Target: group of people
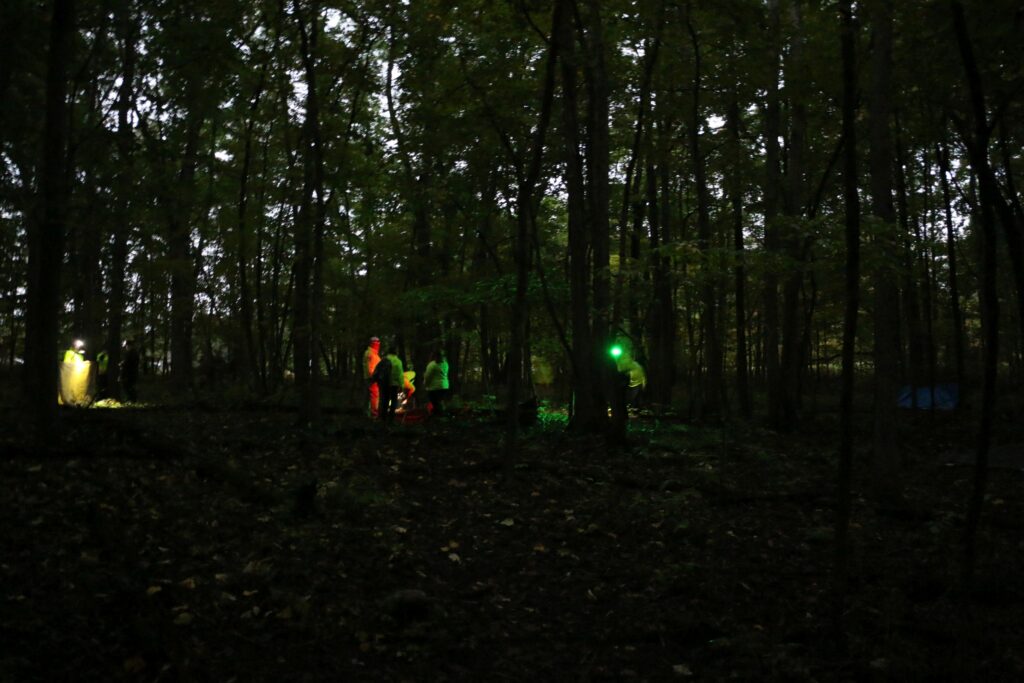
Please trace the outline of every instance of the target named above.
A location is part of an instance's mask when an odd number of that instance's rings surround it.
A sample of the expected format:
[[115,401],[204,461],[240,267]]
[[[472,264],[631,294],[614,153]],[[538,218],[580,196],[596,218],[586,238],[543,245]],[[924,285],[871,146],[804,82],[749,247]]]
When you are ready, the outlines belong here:
[[[129,339],[123,342],[123,346],[119,377],[121,387],[127,400],[133,402],[137,401],[137,383],[139,374],[140,360],[139,352],[135,346],[134,340]],[[110,358],[107,350],[101,350],[95,354],[96,370],[96,387],[99,398],[108,398],[110,393],[109,378],[109,364]],[[80,363],[85,361],[86,349],[84,341],[76,339],[71,346],[65,351],[62,359],[64,363]]]
[[[411,399],[417,388],[413,384],[416,374],[411,365],[406,370],[394,347],[389,347],[382,357],[380,353],[381,340],[372,336],[363,357],[363,378],[368,384],[368,413],[371,418],[392,421],[398,408],[399,392],[404,391],[404,405],[411,405]],[[444,405],[449,387],[449,366],[444,351],[439,349],[433,352],[423,377],[423,385],[428,395],[428,413],[434,416],[444,415]]]

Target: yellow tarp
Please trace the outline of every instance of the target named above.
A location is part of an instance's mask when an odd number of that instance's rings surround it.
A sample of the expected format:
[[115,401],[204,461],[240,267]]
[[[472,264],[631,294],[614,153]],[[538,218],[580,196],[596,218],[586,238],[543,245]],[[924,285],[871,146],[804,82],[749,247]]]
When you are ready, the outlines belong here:
[[59,404],[81,407],[88,406],[92,401],[95,395],[95,376],[92,362],[78,359],[74,361],[60,363],[60,377],[58,401]]

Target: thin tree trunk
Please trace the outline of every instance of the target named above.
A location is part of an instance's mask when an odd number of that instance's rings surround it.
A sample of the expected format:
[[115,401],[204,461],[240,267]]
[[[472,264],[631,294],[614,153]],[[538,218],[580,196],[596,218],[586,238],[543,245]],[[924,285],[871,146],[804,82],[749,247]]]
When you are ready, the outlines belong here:
[[712,258],[712,231],[709,192],[706,177],[705,161],[700,144],[700,138],[703,127],[699,97],[702,86],[702,59],[698,36],[689,15],[687,25],[693,51],[694,62],[691,115],[690,120],[690,148],[697,199],[697,243],[703,259],[701,320],[703,328],[705,356],[705,369],[704,380],[701,384],[701,413],[702,417],[717,418],[723,412],[722,390],[722,351],[717,322],[716,268]]
[[633,304],[632,294],[627,288],[626,274],[633,272],[627,267],[631,254],[627,247],[630,232],[628,220],[630,209],[636,207],[637,203],[634,198],[637,166],[641,151],[646,120],[650,107],[653,76],[660,50],[665,22],[667,3],[663,0],[660,4],[653,39],[644,43],[644,58],[631,151],[623,185],[623,193],[619,219],[619,266],[615,282],[614,307],[612,318],[612,327],[619,327],[629,306],[623,304],[623,298],[629,298],[629,304]]
[[840,441],[837,480],[837,498],[835,514],[834,581],[831,612],[836,638],[841,644],[845,644],[843,613],[848,587],[849,537],[851,502],[853,435],[854,357],[859,299],[860,255],[860,211],[858,193],[858,171],[856,125],[856,105],[858,94],[856,65],[854,20],[850,0],[839,0],[841,28],[842,82],[842,127],[845,140],[844,169],[845,240],[846,246],[845,299],[842,354],[842,373],[840,403]]
[[988,153],[990,135],[982,83],[968,32],[963,4],[957,0],[950,0],[954,30],[966,75],[974,129],[972,137],[964,130],[964,139],[969,151],[971,164],[979,178],[982,239],[981,294],[984,355],[981,415],[978,433],[973,490],[970,498],[965,531],[962,579],[963,588],[971,588],[977,562],[977,533],[983,506],[987,475],[992,422],[995,409],[999,342],[998,327],[999,307],[996,276],[996,244],[995,203],[1002,201],[989,164]]
[[874,357],[873,483],[883,498],[892,498],[897,490],[896,466],[898,459],[896,424],[896,406],[899,348],[899,309],[893,305],[899,294],[894,266],[888,256],[897,252],[899,242],[893,197],[893,149],[891,129],[891,87],[893,24],[891,0],[877,0],[873,6],[873,49],[871,57],[872,87],[869,100],[870,114],[870,166],[872,213],[881,223],[875,230],[876,267],[873,272],[874,290],[873,319]]
[[949,183],[949,152],[944,142],[938,149],[938,154],[940,169],[940,179],[942,190],[946,224],[946,242],[952,326],[954,358],[958,386],[962,403],[966,390],[966,379],[963,318],[960,301],[956,240]]
[[898,205],[899,235],[901,243],[897,245],[892,253],[902,255],[902,292],[901,301],[907,333],[907,378],[912,389],[911,393],[913,405],[916,409],[916,387],[922,384],[925,372],[922,324],[915,265],[913,257],[911,218],[908,197],[909,196],[905,158],[899,131],[901,127],[899,116],[894,114],[896,131],[895,141],[896,173],[896,188]]
[[746,289],[743,196],[743,174],[740,169],[743,152],[740,136],[740,127],[741,117],[738,101],[734,94],[729,105],[726,125],[730,132],[731,153],[733,168],[729,190],[733,227],[733,246],[736,260],[735,275],[736,339],[736,381],[738,402],[741,416],[749,420],[752,414],[749,385],[746,312]]
[[[323,143],[320,128],[319,95],[317,71],[320,7],[317,1],[311,3],[308,29],[299,0],[295,0],[295,16],[299,33],[306,88],[304,131],[305,144],[304,157],[304,182],[298,229],[302,237],[303,258],[296,273],[296,311],[301,302],[304,326],[301,342],[296,329],[296,378],[303,406],[303,421],[313,428],[319,428],[321,420],[320,385],[320,334],[323,312],[323,272],[325,216]],[[301,385],[298,363],[303,362]]]
[[[588,124],[587,154],[588,182],[588,202],[592,267],[593,311],[593,355],[590,365],[596,378],[595,412],[600,416],[607,416],[608,401],[614,390],[615,368],[606,355],[606,350],[610,345],[610,296],[611,292],[609,275],[610,255],[610,141],[610,109],[606,58],[607,46],[605,40],[599,0],[587,0],[586,32],[587,40]],[[616,428],[612,434],[613,438],[622,439],[625,435],[625,415],[615,421]]]
[[577,64],[574,33],[574,3],[570,0],[560,0],[563,4],[563,18],[553,39],[557,41],[561,68],[562,102],[562,133],[566,165],[566,180],[568,213],[569,271],[572,331],[574,411],[571,423],[574,430],[591,433],[600,431],[607,416],[600,416],[595,391],[595,379],[592,374],[593,344],[590,325],[590,271],[587,255],[591,246],[586,221],[585,192],[578,113]]
[[508,384],[508,400],[506,406],[506,468],[510,467],[517,445],[519,422],[520,389],[529,312],[527,305],[530,234],[537,210],[535,196],[542,165],[544,147],[553,105],[555,86],[555,76],[559,44],[558,36],[566,19],[562,3],[558,2],[553,9],[552,32],[543,80],[539,118],[530,147],[529,165],[524,175],[520,173],[517,191],[517,209],[514,251],[516,270],[516,287],[512,313]]
[[191,221],[194,198],[194,181],[198,158],[199,141],[203,118],[197,110],[195,98],[191,97],[189,119],[187,124],[184,154],[174,190],[168,218],[168,253],[171,265],[171,305],[170,344],[172,382],[181,390],[191,388],[193,358],[192,341],[196,280],[191,241]]
[[[780,163],[781,108],[779,86],[779,66],[781,55],[781,24],[779,0],[769,0],[769,28],[771,44],[769,60],[772,66],[768,85],[765,112],[765,159],[766,173],[764,189],[764,247],[769,255],[777,254],[780,250],[777,220],[780,203],[782,185]],[[764,276],[764,318],[763,359],[768,397],[769,424],[777,428],[782,426],[782,382],[779,353],[778,275],[772,266],[768,266]]]
[[247,384],[254,384],[260,376],[260,370],[253,327],[253,299],[249,283],[248,222],[249,177],[252,160],[254,129],[260,102],[264,90],[269,63],[269,56],[261,68],[259,79],[249,104],[249,117],[245,124],[242,162],[239,183],[237,218],[237,258],[239,311],[242,330],[241,354],[242,358],[241,367],[248,376]]
[[660,369],[648,377],[651,401],[663,405],[669,405],[671,401],[674,367],[672,352],[675,323],[672,281],[669,262],[663,251],[665,229],[662,213],[659,209],[659,202],[657,180],[658,170],[655,164],[655,151],[661,149],[657,164],[667,164],[667,141],[662,133],[655,143],[656,128],[650,126],[646,148],[646,167],[644,175],[646,190],[646,212],[650,233],[651,283],[652,295],[650,332],[651,346],[651,366]]
[[117,112],[118,119],[117,146],[119,157],[116,200],[111,252],[110,295],[108,314],[109,326],[107,340],[107,348],[109,355],[108,382],[111,396],[120,397],[120,367],[124,317],[126,305],[125,284],[125,274],[127,266],[127,241],[131,226],[130,201],[134,179],[133,167],[134,145],[134,136],[129,117],[134,101],[134,92],[136,49],[135,43],[137,30],[130,6],[126,2],[120,9],[118,22],[121,45],[122,71],[122,80],[118,95]]

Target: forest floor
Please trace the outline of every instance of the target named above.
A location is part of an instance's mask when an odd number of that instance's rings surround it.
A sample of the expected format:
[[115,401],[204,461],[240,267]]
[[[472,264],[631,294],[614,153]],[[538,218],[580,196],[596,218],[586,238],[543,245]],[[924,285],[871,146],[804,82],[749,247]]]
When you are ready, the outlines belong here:
[[811,421],[793,436],[747,426],[703,427],[648,415],[633,418],[625,447],[567,434],[557,415],[544,414],[538,425],[525,431],[510,468],[502,460],[501,425],[493,416],[466,413],[444,421],[394,426],[386,431],[356,415],[328,415],[328,436],[305,435],[287,410],[153,407],[64,411],[61,443],[45,455],[30,448],[13,408],[0,414],[0,681],[530,680],[965,681],[1024,680],[1024,472],[1014,468],[992,469],[982,526],[976,590],[965,596],[956,590],[964,515],[973,475],[969,467],[946,465],[952,454],[970,451],[972,429],[967,418],[905,416],[904,502],[879,507],[864,492],[866,443],[858,448],[845,654],[834,647],[829,620],[836,416]]

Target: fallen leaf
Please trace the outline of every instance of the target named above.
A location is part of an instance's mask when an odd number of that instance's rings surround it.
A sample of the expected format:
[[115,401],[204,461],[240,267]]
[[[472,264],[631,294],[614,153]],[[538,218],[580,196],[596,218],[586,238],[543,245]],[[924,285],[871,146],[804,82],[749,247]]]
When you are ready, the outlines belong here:
[[141,656],[137,656],[124,660],[123,667],[124,671],[129,674],[138,674],[146,668],[146,662]]
[[506,518],[499,523],[502,525],[508,527],[510,527],[514,525],[514,519],[510,518]]
[[194,590],[196,586],[196,582],[194,578],[190,577],[179,583],[179,586],[185,589]]
[[162,586],[150,586],[146,591],[147,596],[151,596],[162,591]]
[[448,559],[452,561],[453,562],[457,563],[461,562],[461,560],[460,556],[456,553],[453,552],[448,554]]
[[688,677],[693,676],[692,672],[688,666],[684,664],[678,664],[673,666],[673,671],[675,674]]
[[193,617],[190,613],[186,612],[181,612],[174,620],[174,624],[181,626],[186,626],[192,623]]

